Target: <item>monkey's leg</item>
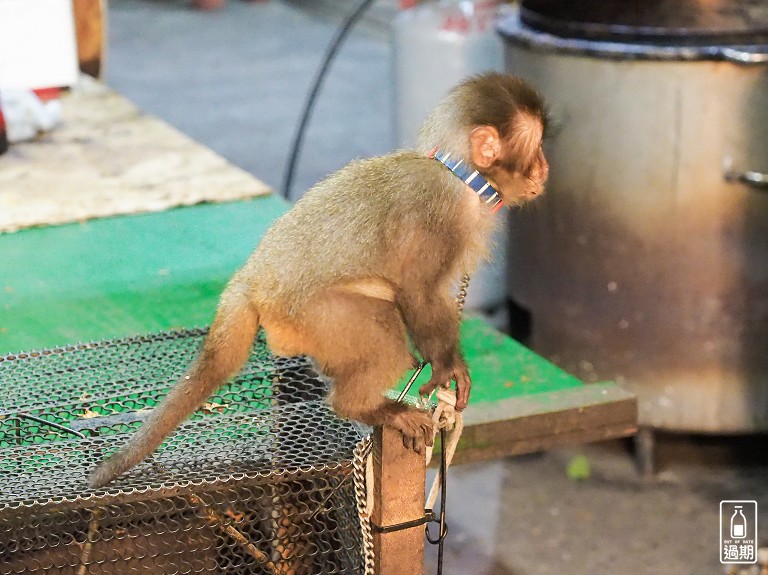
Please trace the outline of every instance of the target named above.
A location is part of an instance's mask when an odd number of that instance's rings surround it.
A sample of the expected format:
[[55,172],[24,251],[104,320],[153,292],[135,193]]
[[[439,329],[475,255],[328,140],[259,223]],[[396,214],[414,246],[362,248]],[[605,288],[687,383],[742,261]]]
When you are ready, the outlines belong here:
[[392,302],[362,295],[335,292],[330,290],[318,300],[316,309],[322,310],[307,327],[312,331],[312,338],[316,344],[310,352],[325,375],[331,378],[333,385],[329,399],[333,408],[340,416],[354,419],[373,426],[382,425],[394,428],[402,434],[406,446],[421,452],[432,440],[432,422],[428,413],[385,398],[383,393],[393,387],[412,364],[412,357],[407,345],[405,326],[398,310]]
[[[388,361],[375,357],[369,361],[355,365],[343,364],[325,366],[332,379],[333,386],[329,397],[332,407],[340,416],[356,420],[372,426],[388,426],[400,432],[403,437],[403,443],[406,448],[412,448],[418,453],[423,453],[426,445],[432,445],[433,423],[429,413],[385,397],[382,393],[397,382],[404,370],[400,369],[387,372]],[[383,349],[382,356],[387,352]]]

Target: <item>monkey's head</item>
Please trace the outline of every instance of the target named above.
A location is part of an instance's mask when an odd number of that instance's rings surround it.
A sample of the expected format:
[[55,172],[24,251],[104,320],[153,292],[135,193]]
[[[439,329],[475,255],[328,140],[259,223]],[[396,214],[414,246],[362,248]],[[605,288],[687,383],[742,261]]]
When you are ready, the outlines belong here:
[[507,205],[521,204],[541,194],[548,175],[549,167],[542,149],[542,143],[546,126],[546,109],[542,98],[535,89],[521,79],[510,74],[486,73],[469,78],[453,89],[438,105],[421,130],[418,148],[426,154],[435,147],[459,157],[472,164],[498,191]]

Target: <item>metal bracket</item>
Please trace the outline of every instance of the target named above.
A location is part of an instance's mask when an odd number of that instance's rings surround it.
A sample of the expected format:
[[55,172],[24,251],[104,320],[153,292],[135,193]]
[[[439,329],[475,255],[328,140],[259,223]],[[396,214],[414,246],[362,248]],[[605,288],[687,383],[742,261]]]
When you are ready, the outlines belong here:
[[385,526],[381,526],[377,525],[371,521],[371,527],[374,532],[382,534],[394,532],[420,526],[436,520],[436,519],[432,510],[426,509],[424,517],[396,524]]

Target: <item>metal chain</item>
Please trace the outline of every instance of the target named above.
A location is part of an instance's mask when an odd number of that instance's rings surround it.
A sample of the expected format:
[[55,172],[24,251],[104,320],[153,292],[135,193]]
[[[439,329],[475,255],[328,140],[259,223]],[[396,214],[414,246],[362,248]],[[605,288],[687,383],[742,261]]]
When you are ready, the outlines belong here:
[[463,309],[465,305],[470,281],[470,275],[465,273],[462,277],[459,284],[458,291],[456,298],[457,311],[460,319],[462,317]]
[[[432,544],[438,546],[437,575],[442,575],[443,571],[444,548],[444,544],[447,533],[446,514],[447,488],[447,473],[448,467],[445,428],[440,428],[441,446],[441,462],[439,471],[440,477],[440,512],[436,521],[439,526],[439,535],[434,539],[430,536],[428,524],[425,531],[427,540]],[[460,281],[456,301],[458,317],[461,319],[466,301],[470,280],[470,275],[465,272]],[[455,428],[454,433],[461,433],[460,428]]]
[[353,452],[353,475],[357,509],[360,522],[364,568],[364,575],[373,575],[374,571],[375,561],[373,538],[371,527],[370,509],[368,509],[368,489],[373,489],[372,485],[368,486],[366,479],[366,469],[368,464],[368,459],[372,449],[372,438],[368,436],[358,442]]

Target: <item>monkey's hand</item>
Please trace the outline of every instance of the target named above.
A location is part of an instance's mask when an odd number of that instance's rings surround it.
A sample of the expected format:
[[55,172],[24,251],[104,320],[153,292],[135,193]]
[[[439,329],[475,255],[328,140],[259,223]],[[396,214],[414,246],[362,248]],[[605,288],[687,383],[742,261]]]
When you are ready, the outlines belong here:
[[458,357],[451,364],[431,363],[432,369],[432,376],[428,382],[420,387],[419,392],[422,395],[428,395],[434,391],[437,387],[449,387],[451,379],[456,382],[456,395],[457,399],[456,408],[460,411],[467,407],[471,388],[471,381],[466,364],[462,358]]

